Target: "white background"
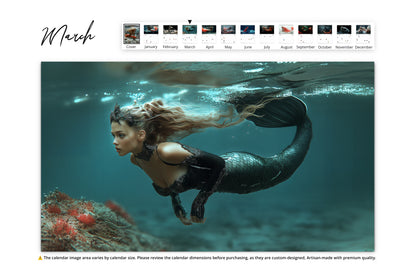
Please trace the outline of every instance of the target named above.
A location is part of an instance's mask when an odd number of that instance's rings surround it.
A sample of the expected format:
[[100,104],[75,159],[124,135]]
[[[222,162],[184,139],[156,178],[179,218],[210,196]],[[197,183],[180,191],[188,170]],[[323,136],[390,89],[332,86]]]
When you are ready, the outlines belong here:
[[[308,1],[304,0],[288,1],[178,1],[76,1],[60,2],[56,1],[3,1],[0,8],[1,34],[1,143],[2,148],[0,174],[2,190],[1,213],[1,273],[15,276],[36,275],[47,276],[100,275],[105,276],[148,275],[212,276],[230,274],[234,276],[274,276],[278,275],[301,276],[352,276],[378,275],[415,276],[414,262],[415,232],[414,222],[415,174],[415,110],[414,65],[415,61],[414,16],[410,1]],[[137,262],[66,262],[38,261],[40,254],[39,210],[40,200],[40,61],[234,61],[375,61],[376,79],[375,97],[376,101],[376,135],[375,139],[376,155],[376,211],[375,252],[370,254],[376,257],[375,261],[333,262],[324,261],[310,262],[244,262],[240,261],[226,262],[205,261],[180,263],[171,261]],[[121,51],[120,39],[122,22],[135,21],[175,22],[182,21],[186,23],[189,18],[196,24],[201,21],[252,21],[349,22],[373,22],[375,26],[375,51],[289,51],[260,52],[198,51],[189,52],[159,51]],[[62,46],[40,45],[44,27],[58,27],[67,23],[70,32],[84,32],[92,20],[96,20],[91,31],[97,37],[85,44],[64,42]],[[301,255],[311,255],[315,253],[294,253]],[[336,253],[321,253],[328,256]],[[282,255],[291,253],[276,253]]]

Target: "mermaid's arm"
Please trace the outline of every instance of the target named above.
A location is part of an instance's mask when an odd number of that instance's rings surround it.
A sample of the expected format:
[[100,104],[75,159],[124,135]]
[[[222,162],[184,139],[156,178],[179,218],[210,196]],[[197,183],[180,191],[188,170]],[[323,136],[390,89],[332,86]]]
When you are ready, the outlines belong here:
[[189,225],[191,224],[190,220],[186,218],[186,212],[183,206],[182,206],[180,198],[178,193],[173,192],[168,189],[162,188],[153,183],[153,186],[157,193],[162,196],[171,196],[173,211],[174,209],[175,214],[185,225]]
[[202,186],[200,191],[194,200],[192,204],[191,213],[191,218],[193,222],[201,223],[204,222],[204,206],[208,199],[216,190],[225,172],[225,161],[221,157],[202,151],[198,150],[196,151],[192,151],[193,155],[188,157],[184,162],[189,166],[204,169],[210,171],[209,178],[201,182]]
[[186,212],[183,206],[182,206],[179,194],[172,192],[171,195],[172,202],[172,206],[174,210],[176,217],[177,217],[181,220],[183,224],[187,225],[191,225],[192,224],[190,220],[187,218],[186,217]]

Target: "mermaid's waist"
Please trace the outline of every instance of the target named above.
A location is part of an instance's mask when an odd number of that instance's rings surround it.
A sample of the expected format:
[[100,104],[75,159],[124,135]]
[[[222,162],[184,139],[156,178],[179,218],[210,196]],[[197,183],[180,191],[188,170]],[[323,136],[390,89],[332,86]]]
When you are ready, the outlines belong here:
[[225,175],[217,189],[218,192],[228,192],[244,194],[264,189],[272,186],[282,181],[279,178],[282,173],[282,168],[278,161],[272,158],[266,158],[245,152],[232,152],[220,156],[225,160],[225,164],[226,171]]

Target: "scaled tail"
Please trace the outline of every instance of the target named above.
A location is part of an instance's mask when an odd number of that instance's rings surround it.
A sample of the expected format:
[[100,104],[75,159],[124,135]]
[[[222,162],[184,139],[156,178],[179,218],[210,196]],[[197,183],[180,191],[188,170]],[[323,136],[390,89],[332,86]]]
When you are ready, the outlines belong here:
[[[256,110],[253,116],[247,117],[247,120],[254,122],[257,126],[269,128],[274,128],[292,126],[296,126],[296,133],[294,138],[289,146],[279,153],[269,158],[264,158],[248,153],[239,153],[233,152],[224,158],[227,158],[228,168],[232,171],[238,172],[238,174],[231,174],[235,180],[228,178],[229,185],[221,190],[226,191],[242,193],[247,193],[267,188],[273,186],[286,180],[296,171],[303,161],[308,151],[312,136],[312,123],[307,114],[307,107],[303,101],[293,96],[288,97],[279,97],[270,101],[267,100],[265,106]],[[267,99],[262,95],[254,94],[241,97],[232,101],[238,112],[242,112],[247,105],[259,104],[259,99]],[[242,189],[240,183],[244,183],[244,189]],[[238,179],[235,175],[241,176]]]
[[267,103],[262,108],[258,108],[254,113],[256,115],[245,118],[253,122],[259,127],[272,128],[294,126],[302,124],[306,117],[307,109],[306,104],[301,100],[293,96],[279,97],[273,99],[264,97],[257,94],[247,95],[232,100],[231,102],[239,113],[243,111],[243,109],[249,105],[256,105],[264,101]]

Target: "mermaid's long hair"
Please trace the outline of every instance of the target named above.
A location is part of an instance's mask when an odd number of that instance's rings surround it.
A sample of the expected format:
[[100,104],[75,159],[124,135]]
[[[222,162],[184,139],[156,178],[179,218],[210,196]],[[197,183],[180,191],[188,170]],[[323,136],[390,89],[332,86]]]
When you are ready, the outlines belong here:
[[256,105],[249,105],[239,113],[234,112],[233,108],[230,106],[227,112],[223,113],[218,112],[207,115],[196,115],[185,113],[181,107],[175,106],[165,106],[161,100],[153,100],[142,105],[134,105],[122,107],[116,105],[110,116],[110,122],[116,122],[125,121],[128,126],[138,129],[142,129],[146,131],[146,144],[153,145],[166,141],[169,139],[180,139],[209,127],[224,128],[239,124],[249,116],[255,116],[254,111],[259,108],[263,107],[268,101],[264,101]]

